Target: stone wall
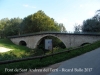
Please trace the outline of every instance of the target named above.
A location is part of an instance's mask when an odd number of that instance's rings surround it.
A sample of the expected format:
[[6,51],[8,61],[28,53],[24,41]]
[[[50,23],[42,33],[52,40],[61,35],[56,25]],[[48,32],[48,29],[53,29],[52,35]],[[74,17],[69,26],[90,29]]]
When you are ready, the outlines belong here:
[[30,36],[26,36],[22,37],[11,38],[11,41],[16,44],[19,45],[20,41],[25,41],[27,45],[26,46],[32,49],[36,48],[42,38],[46,36],[52,36],[56,37],[62,41],[67,48],[70,47],[76,47],[82,45],[84,43],[92,43],[96,41],[100,40],[100,36],[99,35],[95,36],[97,35],[84,35],[80,34],[82,35],[76,34],[77,35],[67,34],[58,34],[54,33],[56,34],[42,34]]

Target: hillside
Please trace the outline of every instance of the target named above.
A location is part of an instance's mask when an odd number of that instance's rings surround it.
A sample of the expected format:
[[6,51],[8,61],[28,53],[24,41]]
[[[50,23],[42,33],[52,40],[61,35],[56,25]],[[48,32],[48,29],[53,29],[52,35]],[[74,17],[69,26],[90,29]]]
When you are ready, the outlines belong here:
[[31,52],[30,51],[32,50],[26,47],[13,44],[9,39],[0,39],[0,60],[14,59],[17,58],[15,59],[20,58],[27,57],[31,55]]

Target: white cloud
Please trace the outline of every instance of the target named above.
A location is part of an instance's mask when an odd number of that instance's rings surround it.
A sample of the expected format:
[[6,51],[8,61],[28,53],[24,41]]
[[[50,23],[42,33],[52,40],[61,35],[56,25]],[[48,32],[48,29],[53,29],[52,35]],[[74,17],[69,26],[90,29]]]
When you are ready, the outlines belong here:
[[95,12],[91,11],[89,11],[88,14],[90,16],[94,16],[95,14]]
[[76,20],[75,22],[76,24],[80,24],[81,25],[83,21],[81,20]]
[[23,7],[30,8],[34,8],[35,9],[37,7],[26,4],[24,4]]

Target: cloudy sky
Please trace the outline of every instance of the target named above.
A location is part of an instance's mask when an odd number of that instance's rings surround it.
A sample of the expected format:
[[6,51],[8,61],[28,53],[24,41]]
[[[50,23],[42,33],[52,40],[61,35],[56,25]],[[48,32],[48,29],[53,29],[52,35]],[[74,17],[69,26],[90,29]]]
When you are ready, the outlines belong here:
[[77,24],[82,24],[83,20],[85,20],[89,18],[93,17],[96,11],[96,10],[100,9],[100,0],[0,0],[0,19],[5,18],[10,18],[8,19],[12,18],[17,17],[23,18],[31,14],[33,14],[39,10],[43,10],[46,14],[52,18],[54,18],[56,22],[57,21],[59,23],[63,23],[67,30],[68,31],[73,31],[74,29],[74,25]]

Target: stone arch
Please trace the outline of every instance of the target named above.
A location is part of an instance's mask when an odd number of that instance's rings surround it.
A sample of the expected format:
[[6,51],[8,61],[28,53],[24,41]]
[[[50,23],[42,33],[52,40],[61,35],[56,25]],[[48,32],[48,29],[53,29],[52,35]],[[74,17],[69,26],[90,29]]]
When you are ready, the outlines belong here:
[[90,44],[92,43],[86,42],[84,43],[83,43],[79,46],[83,46],[89,44]]
[[26,46],[27,46],[27,43],[25,41],[21,40],[19,43],[19,45]]
[[36,49],[37,45],[39,45],[39,44],[44,37],[51,36],[55,37],[62,41],[66,48],[66,45],[63,40],[59,37],[55,35],[51,34],[47,34],[49,35],[43,35],[37,42],[35,46]]

